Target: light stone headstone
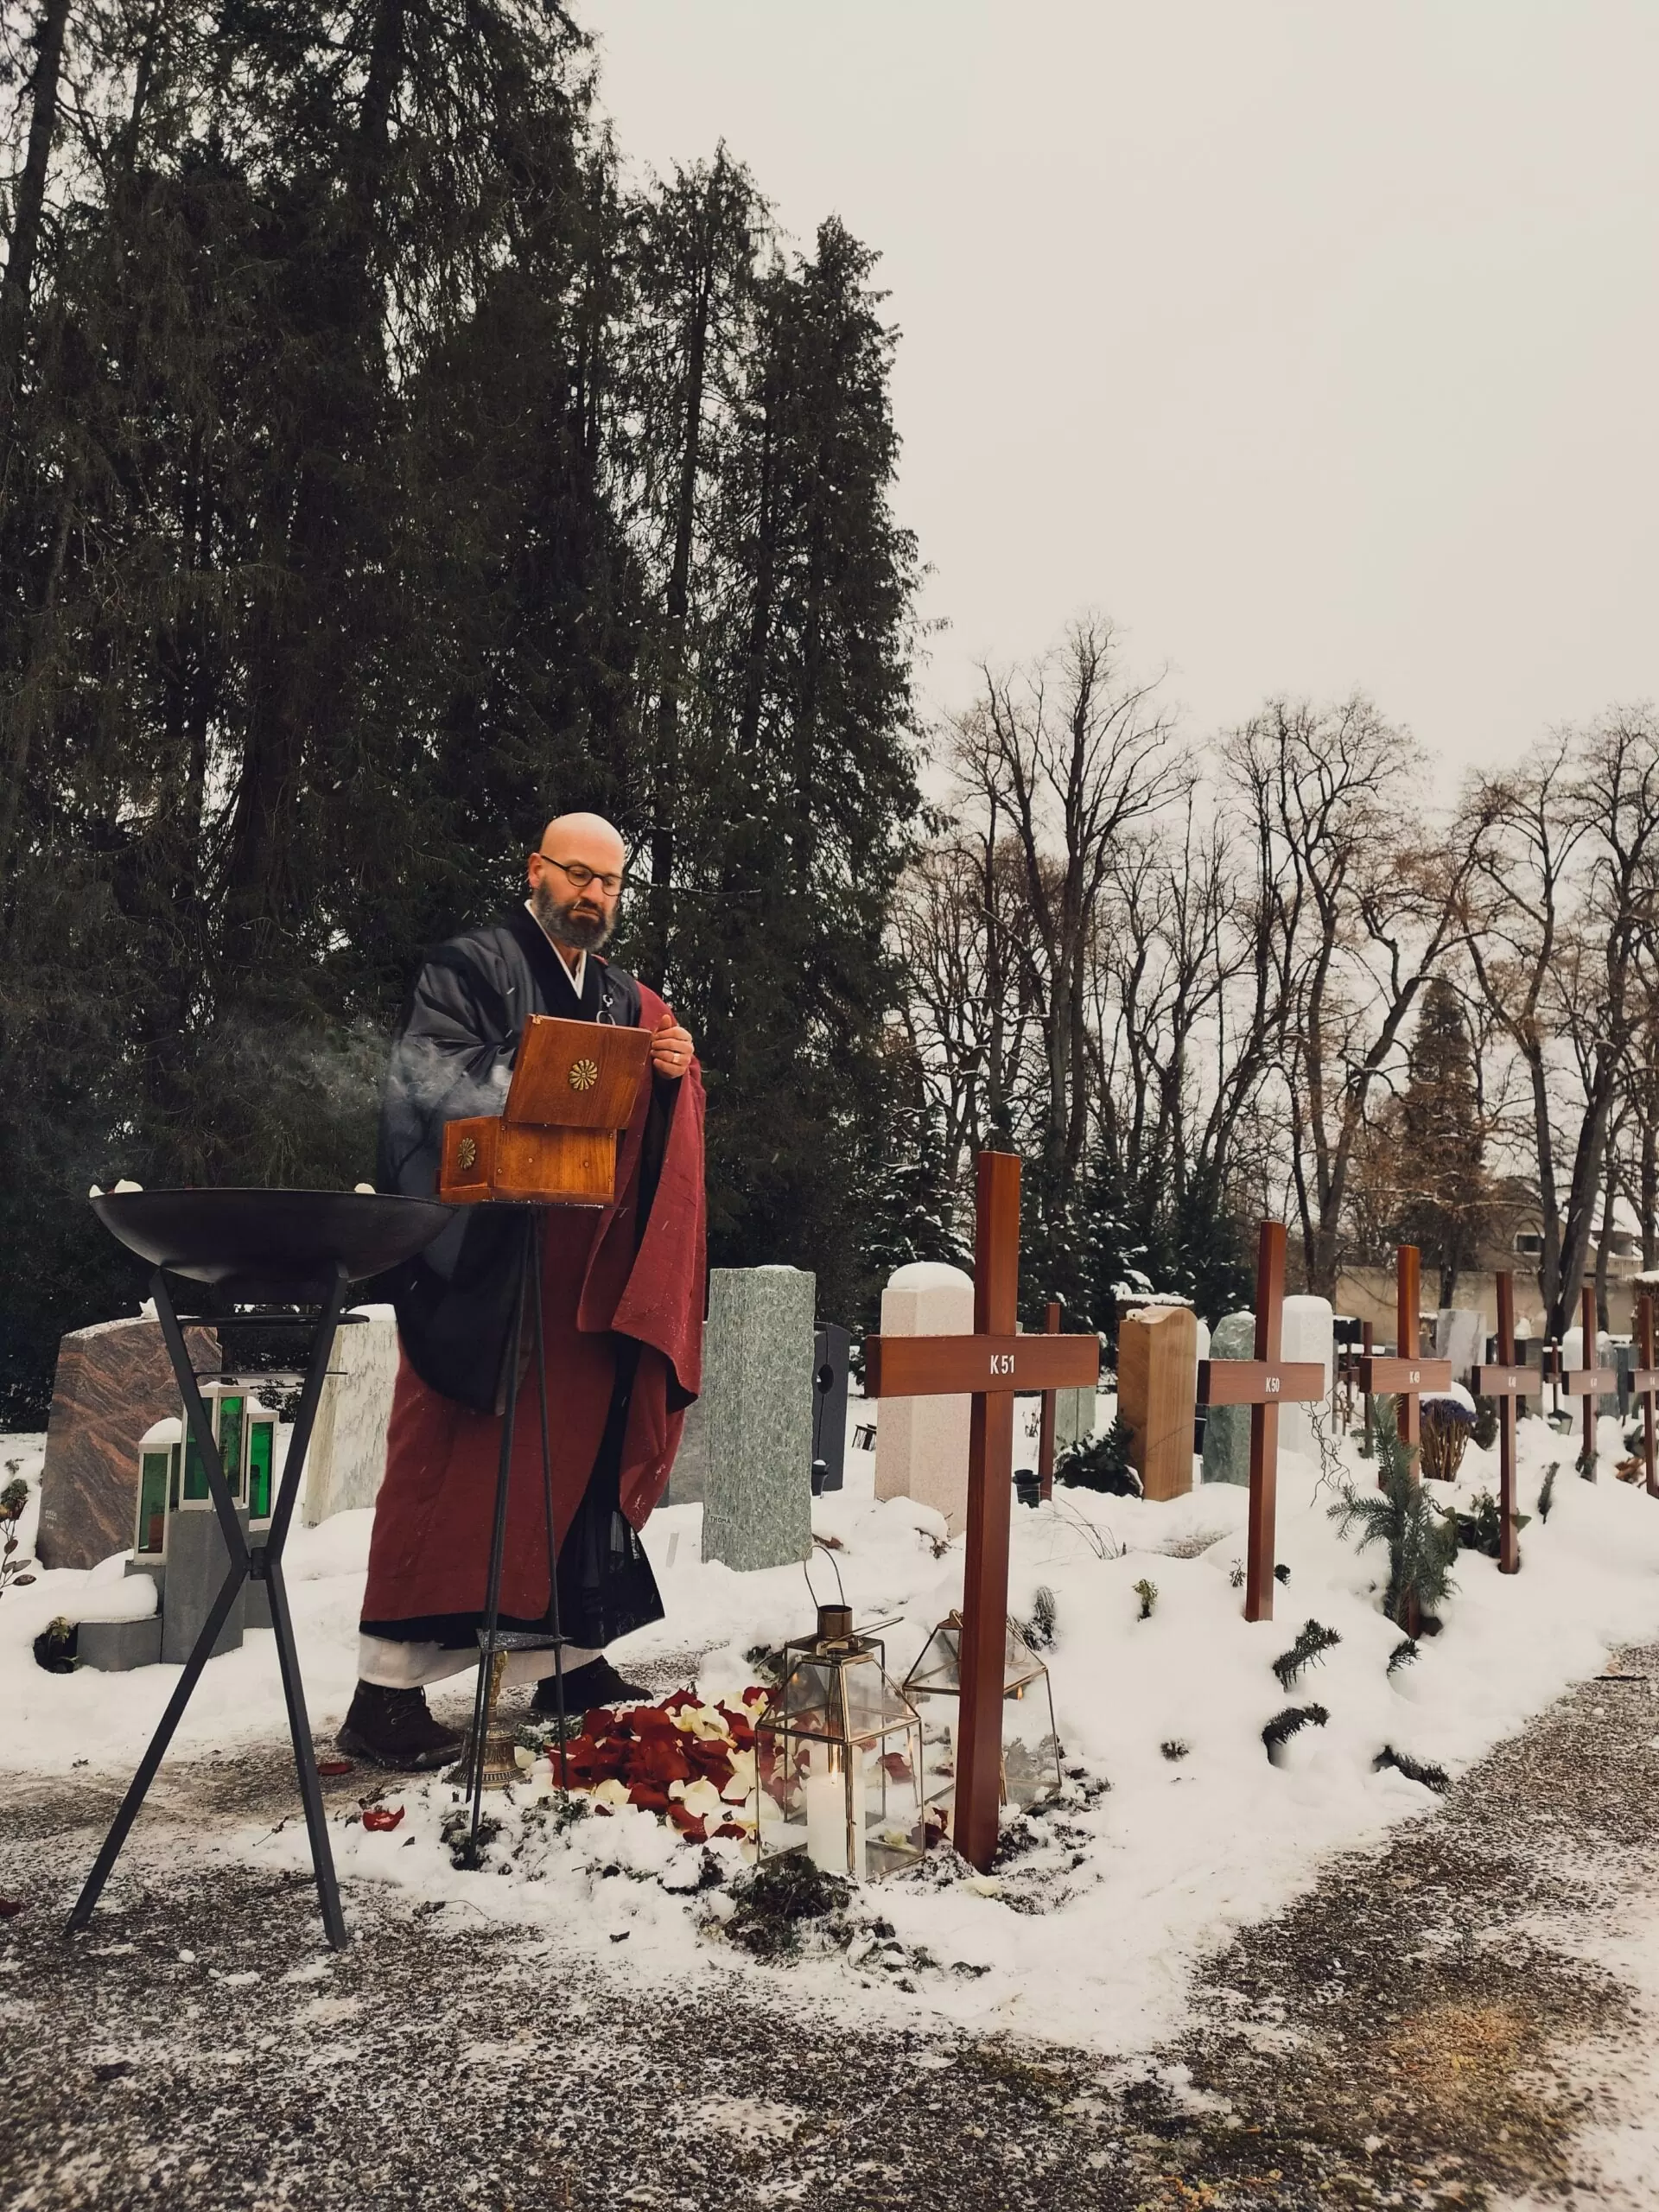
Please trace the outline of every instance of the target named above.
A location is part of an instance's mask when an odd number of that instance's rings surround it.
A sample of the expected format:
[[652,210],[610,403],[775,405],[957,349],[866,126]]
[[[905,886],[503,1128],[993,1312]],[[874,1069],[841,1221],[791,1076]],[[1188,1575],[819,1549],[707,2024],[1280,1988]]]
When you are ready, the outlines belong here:
[[1454,1382],[1467,1385],[1469,1370],[1484,1361],[1486,1341],[1485,1315],[1482,1309],[1440,1308],[1435,1319],[1435,1357],[1450,1361]]
[[1334,1309],[1330,1300],[1321,1297],[1300,1294],[1284,1298],[1281,1357],[1286,1362],[1319,1362],[1325,1370],[1325,1401],[1323,1405],[1288,1404],[1281,1408],[1279,1426],[1279,1448],[1317,1458],[1314,1417],[1329,1430],[1328,1410],[1334,1378]]
[[[940,1511],[952,1536],[965,1529],[971,1399],[964,1395],[884,1400],[877,1428],[875,1492],[879,1499],[906,1496]],[[975,1327],[973,1278],[960,1269],[938,1262],[913,1262],[895,1271],[883,1293],[880,1328],[883,1336],[968,1334]]]
[[395,1317],[391,1306],[375,1305],[353,1309],[368,1318],[340,1326],[320,1399],[305,1472],[304,1523],[313,1526],[341,1511],[373,1505],[385,1471],[388,1429],[399,1356]]
[[[1561,1341],[1564,1369],[1569,1370],[1584,1367],[1582,1327],[1574,1327],[1566,1332]],[[1596,1363],[1605,1370],[1615,1365],[1611,1338],[1606,1332],[1598,1331],[1596,1343]],[[1618,1414],[1618,1396],[1615,1393],[1599,1396],[1597,1402],[1597,1416]],[[1576,1398],[1569,1399],[1564,1391],[1562,1400],[1564,1409],[1577,1414],[1581,1412],[1582,1402]]]
[[[1206,1412],[1203,1451],[1203,1479],[1206,1482],[1224,1482],[1247,1486],[1249,1479],[1250,1412],[1249,1407],[1212,1407]],[[1211,1332],[1208,1357],[1212,1360],[1254,1358],[1255,1317],[1251,1312],[1237,1312],[1219,1320]]]
[[706,1468],[701,1555],[745,1572],[804,1560],[812,1548],[810,1471],[812,1443],[815,1276],[791,1267],[712,1270],[709,1288],[709,1325],[704,1342]]

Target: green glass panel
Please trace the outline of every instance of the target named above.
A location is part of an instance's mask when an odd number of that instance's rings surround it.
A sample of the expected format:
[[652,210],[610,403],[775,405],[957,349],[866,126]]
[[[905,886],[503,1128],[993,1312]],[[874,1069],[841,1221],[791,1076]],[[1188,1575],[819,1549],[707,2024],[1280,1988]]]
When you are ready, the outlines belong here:
[[187,1438],[184,1453],[183,1497],[186,1501],[207,1499],[210,1494],[207,1476],[199,1449],[193,1435]]
[[164,1550],[169,1455],[165,1452],[142,1453],[139,1503],[135,1551],[142,1555],[160,1555]]
[[226,1395],[219,1401],[218,1439],[224,1472],[233,1498],[240,1500],[243,1495],[243,1441],[245,1402],[242,1397]]
[[257,1420],[250,1425],[249,1455],[249,1502],[250,1519],[256,1522],[270,1518],[271,1500],[274,1423]]
[[171,1510],[176,1510],[180,1502],[180,1476],[181,1446],[176,1443],[170,1447],[169,1456],[170,1470],[168,1502]]

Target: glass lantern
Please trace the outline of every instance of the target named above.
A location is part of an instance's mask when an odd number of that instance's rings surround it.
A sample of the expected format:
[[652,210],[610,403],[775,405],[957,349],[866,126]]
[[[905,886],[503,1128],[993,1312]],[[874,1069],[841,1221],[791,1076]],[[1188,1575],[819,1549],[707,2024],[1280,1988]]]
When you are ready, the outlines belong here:
[[253,1396],[247,1401],[245,1425],[247,1479],[245,1491],[251,1530],[257,1531],[269,1528],[272,1516],[275,1491],[275,1440],[277,1415]]
[[[1023,1809],[1053,1799],[1064,1785],[1048,1670],[1012,1622],[1006,1630],[1002,1701],[1001,1802]],[[926,1812],[944,1819],[949,1834],[954,1806],[961,1681],[960,1650],[963,1626],[961,1613],[954,1611],[936,1630],[905,1681],[904,1694],[921,1716],[924,1748],[924,1796]]]
[[[231,1496],[237,1505],[246,1503],[247,1397],[240,1387],[212,1381],[200,1387]],[[213,1507],[206,1467],[194,1437],[186,1425],[181,1492],[178,1503],[185,1510]]]
[[135,1560],[157,1565],[166,1560],[168,1517],[179,1501],[180,1452],[183,1423],[175,1417],[156,1422],[144,1433],[138,1446],[139,1471],[133,1553]]
[[855,1632],[850,1607],[819,1606],[817,1636],[785,1645],[779,1685],[755,1723],[756,1848],[761,1859],[802,1849],[822,1871],[858,1880],[878,1879],[919,1859],[924,1849],[921,1726],[917,1712],[886,1672],[884,1647],[877,1637]]

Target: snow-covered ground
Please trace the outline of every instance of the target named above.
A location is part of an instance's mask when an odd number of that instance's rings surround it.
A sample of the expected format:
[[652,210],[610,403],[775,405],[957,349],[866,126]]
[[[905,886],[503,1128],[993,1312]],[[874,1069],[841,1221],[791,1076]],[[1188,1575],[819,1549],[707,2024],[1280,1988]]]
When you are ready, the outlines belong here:
[[[1233,1575],[1244,1557],[1246,1492],[1217,1484],[1161,1505],[1062,1489],[1052,1508],[1014,1509],[1011,1611],[1027,1618],[1041,1585],[1056,1599],[1053,1694],[1068,1762],[1110,1788],[1061,1815],[1058,1839],[987,1879],[899,1878],[863,1891],[858,1910],[891,1927],[886,1973],[861,1939],[791,1970],[847,2009],[1055,2037],[1120,2053],[1147,2048],[1178,2025],[1194,1960],[1306,1888],[1331,1854],[1433,1809],[1428,1789],[1373,1763],[1383,1746],[1455,1774],[1627,1641],[1659,1635],[1659,1503],[1611,1475],[1622,1450],[1618,1423],[1601,1423],[1603,1479],[1589,1485],[1573,1471],[1576,1443],[1535,1420],[1521,1424],[1522,1508],[1533,1512],[1545,1466],[1560,1462],[1551,1515],[1523,1530],[1522,1574],[1502,1579],[1488,1558],[1463,1553],[1442,1630],[1409,1665],[1387,1671],[1401,1633],[1379,1611],[1386,1558],[1340,1538],[1329,1516],[1332,1480],[1307,1459],[1281,1459],[1277,1558],[1289,1568],[1273,1624],[1246,1624]],[[467,1914],[523,1923],[643,1977],[774,1976],[720,1940],[724,1892],[694,1887],[706,1847],[737,1868],[739,1845],[689,1846],[643,1811],[582,1820],[564,1832],[520,1789],[507,1813],[505,1879],[454,1871],[438,1827],[455,1800],[442,1781],[419,1780],[385,1798],[407,1814],[390,1834],[341,1822],[334,1833],[348,1907],[359,1884],[465,1901]],[[51,1676],[33,1663],[31,1640],[51,1617],[95,1608],[113,1563],[89,1573],[55,1572],[0,1598],[0,1705],[12,1773],[118,1772],[134,1764],[176,1678],[172,1669]],[[699,1560],[698,1507],[659,1511],[646,1533],[668,1618],[614,1649],[623,1669],[679,1661],[704,1697],[732,1696],[754,1678],[744,1652],[810,1630],[812,1602],[800,1567],[745,1575]],[[890,1671],[901,1677],[934,1624],[961,1599],[962,1543],[943,1548],[938,1516],[906,1500],[874,1501],[872,1454],[849,1452],[847,1489],[815,1506],[817,1533],[840,1546],[810,1567],[818,1595],[834,1595],[835,1561],[860,1621],[887,1620]],[[319,1731],[336,1725],[349,1700],[371,1514],[359,1511],[291,1537],[289,1582],[312,1719]],[[283,1711],[270,1636],[253,1631],[241,1651],[212,1662],[177,1739],[185,1753],[281,1738]],[[1270,1668],[1309,1618],[1342,1639],[1287,1693]],[[228,1847],[265,1864],[305,1865],[302,1825],[238,1833]],[[1260,1732],[1284,1705],[1316,1701],[1330,1713],[1268,1761]],[[1470,1448],[1455,1491],[1434,1484],[1436,1500],[1465,1507],[1497,1484],[1496,1453]],[[0,1440],[0,1458],[38,1468],[38,1440]],[[1376,1473],[1344,1443],[1343,1464],[1362,1486]],[[1150,1618],[1135,1586],[1156,1586]]]

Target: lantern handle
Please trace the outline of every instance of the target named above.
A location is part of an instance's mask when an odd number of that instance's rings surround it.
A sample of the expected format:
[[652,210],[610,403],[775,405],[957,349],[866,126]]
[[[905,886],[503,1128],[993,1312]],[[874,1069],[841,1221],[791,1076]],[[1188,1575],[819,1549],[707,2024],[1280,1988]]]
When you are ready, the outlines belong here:
[[[824,1540],[814,1535],[813,1541],[815,1549],[822,1549],[830,1556],[837,1583],[838,1595],[843,1608],[846,1604],[844,1587],[833,1552]],[[801,1562],[804,1574],[814,1608],[817,1609],[819,1603],[810,1580],[809,1559]]]

